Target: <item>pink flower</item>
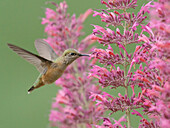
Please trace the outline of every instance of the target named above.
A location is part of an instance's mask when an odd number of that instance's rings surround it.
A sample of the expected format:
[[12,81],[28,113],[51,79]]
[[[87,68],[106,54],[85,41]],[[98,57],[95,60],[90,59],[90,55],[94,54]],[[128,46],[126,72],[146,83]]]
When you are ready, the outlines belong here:
[[[55,83],[62,88],[58,92],[52,104],[52,109],[49,118],[51,126],[54,126],[62,128],[79,127],[79,126],[86,127],[86,126],[90,128],[90,124],[98,121],[99,117],[103,114],[104,110],[101,106],[96,106],[93,101],[89,99],[90,93],[94,93],[99,94],[100,92],[99,87],[95,86],[91,78],[88,78],[87,73],[88,68],[89,69],[90,65],[89,59],[81,57],[83,58],[77,60],[77,62],[69,66],[61,78],[55,82]],[[83,23],[88,16],[92,13],[91,9],[87,10],[84,14],[81,14],[78,19],[74,13],[71,17],[67,12],[67,5],[65,1],[58,4],[53,2],[49,2],[56,6],[56,9],[54,10],[47,8],[46,11],[46,17],[42,19],[42,22],[45,26],[45,32],[47,35],[47,39],[45,39],[58,55],[61,55],[65,49],[72,48],[76,49],[81,52],[87,52],[89,46],[95,42],[90,39],[91,35],[90,35],[79,41],[79,37],[83,35],[82,29],[83,27]]]
[[[93,48],[91,56],[92,62],[91,64],[88,59],[79,59],[75,65],[69,66],[62,77],[55,83],[62,88],[57,95],[52,105],[52,108],[49,119],[52,126],[56,126],[61,128],[78,127],[115,128],[119,127],[124,128],[131,128],[130,114],[132,114],[140,117],[139,124],[139,128],[151,128],[168,127],[170,123],[170,102],[169,98],[170,94],[170,28],[169,24],[170,20],[169,13],[170,15],[170,4],[168,0],[160,0],[156,2],[151,1],[141,7],[138,13],[135,14],[133,11],[126,11],[129,9],[135,9],[137,5],[137,0],[101,0],[101,4],[105,5],[107,9],[95,10],[93,16],[99,16],[105,26],[94,25],[93,34],[86,37],[79,42],[79,38],[82,34],[83,23],[88,15],[92,13],[91,8],[77,18],[75,15],[70,16],[67,12],[67,5],[65,1],[59,4],[51,3],[56,6],[56,10],[46,9],[46,17],[42,19],[42,24],[46,24],[45,31],[48,36],[46,40],[54,49],[59,56],[66,48],[75,48],[82,52],[86,51],[88,47],[96,41],[97,41],[104,46],[100,48]],[[109,115],[120,111],[126,115],[117,120]],[[114,89],[119,88],[120,87],[125,90],[125,94],[119,93],[115,94]],[[147,18],[146,13],[150,13],[150,22],[146,24],[144,21]],[[106,92],[99,90],[99,87],[112,89],[112,91]],[[128,48],[132,46],[131,44],[136,44],[136,48],[129,50]],[[148,115],[149,119],[144,118],[143,114]],[[138,28],[141,28],[141,33],[137,33]],[[89,76],[87,76],[89,68],[91,68]],[[101,120],[103,121],[100,126],[98,123]],[[103,115],[106,110],[109,114]],[[139,107],[143,112],[138,112]],[[127,121],[127,126],[122,124]],[[132,89],[132,95],[128,91]],[[136,88],[141,91],[136,92]],[[91,78],[98,79],[95,81]]]
[[[161,5],[155,2],[152,6],[152,1],[145,5],[141,7],[140,11],[137,14],[125,12],[129,8],[136,8],[136,0],[129,1],[123,0],[116,1],[114,0],[101,0],[101,3],[105,5],[107,9],[103,9],[98,11],[94,11],[94,16],[100,16],[101,21],[105,23],[104,27],[102,26],[94,25],[93,34],[94,34],[91,38],[97,41],[105,46],[108,45],[108,48],[104,47],[101,49],[94,49],[91,57],[98,60],[100,64],[103,64],[103,66],[94,65],[89,76],[89,77],[93,77],[98,79],[99,85],[103,88],[111,87],[109,89],[114,89],[120,87],[124,87],[126,91],[126,95],[118,94],[119,97],[113,97],[110,93],[107,97],[103,94],[99,94],[91,93],[91,98],[96,101],[98,106],[102,105],[108,110],[112,111],[110,114],[114,113],[118,111],[122,111],[128,113],[133,110],[132,114],[136,114],[142,118],[140,121],[141,123],[138,127],[155,127],[166,126],[169,118],[168,114],[169,110],[167,105],[169,105],[168,101],[164,99],[168,94],[169,96],[169,91],[165,91],[164,88],[166,88],[165,83],[169,86],[169,82],[168,78],[170,73],[169,57],[169,33],[168,28],[169,17],[165,17],[165,14],[169,14],[167,6],[167,1],[160,2]],[[159,21],[155,22],[157,17],[152,21],[146,25],[143,21],[147,18],[145,14],[151,12],[151,15],[154,12],[153,16],[155,16],[156,12],[148,10],[151,6],[153,9],[158,7],[157,12],[160,19]],[[103,126],[96,125],[96,127],[112,127],[117,126],[124,127],[120,124],[115,121],[115,125],[111,122],[109,118],[103,118]],[[158,122],[153,121],[149,121],[143,117],[142,113],[140,113],[135,110],[139,108],[142,108],[145,114],[156,115],[155,117],[160,117],[160,120],[157,118],[154,119]],[[133,51],[135,52],[130,52],[127,50],[127,46],[133,43],[138,44]],[[128,95],[128,91],[127,91],[130,86],[133,92],[132,96]],[[136,31],[139,27],[140,25],[142,30],[140,34],[136,33]],[[135,87],[139,87],[141,90],[141,92],[135,92]],[[116,53],[114,44],[119,48],[119,53]],[[127,117],[128,127],[130,127],[130,122]],[[156,32],[151,29],[156,28]],[[149,34],[149,36],[145,36],[145,33]],[[139,65],[139,68],[136,68],[136,65]],[[119,12],[118,10],[122,10],[122,13]],[[160,123],[161,119],[164,123]],[[114,28],[112,31],[112,25]],[[163,112],[162,110],[166,110]]]

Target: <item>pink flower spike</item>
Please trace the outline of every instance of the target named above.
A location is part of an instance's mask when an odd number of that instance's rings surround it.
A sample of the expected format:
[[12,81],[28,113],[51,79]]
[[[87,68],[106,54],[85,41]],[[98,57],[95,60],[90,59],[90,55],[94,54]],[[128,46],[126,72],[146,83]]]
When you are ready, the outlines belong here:
[[[91,66],[88,58],[83,57],[80,59],[76,59],[77,63],[70,64],[67,68],[63,74],[55,83],[61,87],[61,88],[57,93],[55,100],[52,104],[52,110],[49,117],[50,123],[52,127],[66,128],[75,127],[75,123],[78,127],[79,124],[84,125],[92,123],[91,118],[95,122],[103,114],[104,110],[102,107],[104,98],[100,95],[101,91],[95,85],[96,82],[92,80],[92,77],[89,78],[87,75],[87,72]],[[83,28],[83,22],[87,17],[88,15],[92,13],[92,10],[88,10],[77,19],[75,14],[71,15],[67,12],[67,5],[65,1],[58,4],[52,2],[48,2],[55,5],[55,10],[50,9],[46,9],[46,17],[42,19],[42,22],[45,26],[45,32],[47,36],[45,40],[54,50],[58,56],[61,56],[66,49],[71,48],[77,49],[80,53],[84,53],[88,54],[87,51],[91,51],[89,48],[90,45],[96,41],[90,39],[92,35],[85,37],[82,41],[80,37],[85,33],[82,32]],[[91,91],[93,97],[93,94],[97,94],[91,99],[96,100],[98,106],[96,106],[95,102],[89,99]],[[90,73],[89,77],[90,76],[96,77],[100,79],[101,77],[94,73]],[[105,73],[105,69],[100,68],[101,73]],[[103,39],[96,37],[99,41]],[[95,55],[91,55],[91,57],[95,57]],[[107,52],[105,50],[104,54]],[[98,31],[101,32],[101,30]],[[107,71],[106,74],[107,76]]]

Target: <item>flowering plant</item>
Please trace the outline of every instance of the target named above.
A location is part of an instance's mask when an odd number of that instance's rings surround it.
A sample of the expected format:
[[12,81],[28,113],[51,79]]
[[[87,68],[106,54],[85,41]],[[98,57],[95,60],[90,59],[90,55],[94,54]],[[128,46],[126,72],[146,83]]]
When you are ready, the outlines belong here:
[[[124,112],[125,110],[126,118],[124,116],[118,121],[113,120],[115,123],[112,122],[110,118],[103,118],[103,125],[96,125],[97,128],[114,127],[126,127],[131,128],[133,125],[130,118],[130,113],[137,116],[141,117],[139,127],[151,128],[162,127],[168,127],[170,120],[170,101],[168,97],[170,94],[170,85],[169,76],[170,72],[169,63],[170,44],[169,39],[170,35],[169,30],[169,17],[166,17],[166,14],[170,14],[169,6],[169,2],[165,0],[162,0],[158,2],[153,2],[153,6],[150,1],[149,3],[141,7],[140,11],[135,15],[135,13],[130,13],[127,9],[135,9],[137,5],[137,0],[118,0],[109,0],[107,1],[101,0],[101,3],[105,5],[108,9],[102,9],[101,12],[95,11],[93,16],[100,16],[103,22],[107,23],[105,28],[100,26],[94,25],[95,29],[93,31],[94,36],[92,36],[92,39],[97,41],[105,46],[107,45],[109,47],[106,49],[95,49],[91,57],[97,58],[101,64],[104,64],[104,67],[100,67],[96,65],[91,70],[90,76],[97,78],[99,82],[101,87],[110,87],[111,89],[115,89],[122,86],[125,90],[125,95],[118,94],[119,97],[115,97],[111,94],[104,92],[101,94],[94,94],[89,97],[96,101],[98,105],[104,105],[106,109],[111,111],[110,115],[113,113],[120,111]],[[151,17],[150,23],[146,24],[144,22],[147,17],[145,14],[150,12],[149,8],[153,8],[150,13]],[[135,52],[128,52],[127,46],[136,43],[136,49],[132,50]],[[116,54],[113,49],[114,44],[118,47],[120,52]],[[135,88],[137,87],[141,89],[136,96]],[[142,30],[140,34],[136,33],[140,25]],[[148,115],[151,121],[145,119],[143,115]],[[141,113],[135,109],[143,108],[143,113]],[[131,89],[133,93],[130,96],[129,89]],[[127,122],[127,125],[122,125],[123,122]],[[158,17],[155,17],[158,12]],[[148,38],[146,35],[147,33],[149,36]]]
[[[50,115],[51,126],[57,126],[61,128],[80,128],[84,127],[109,128],[127,127],[130,128],[134,126],[131,122],[131,114],[141,117],[139,127],[151,128],[164,127],[168,127],[170,120],[170,82],[169,78],[170,70],[170,35],[169,27],[170,19],[165,16],[170,14],[170,5],[168,0],[160,0],[156,2],[151,1],[141,7],[138,13],[135,13],[131,11],[137,7],[137,0],[101,0],[101,4],[105,5],[107,9],[102,9],[94,12],[93,16],[100,16],[101,21],[105,23],[105,28],[94,24],[93,34],[80,41],[78,39],[82,34],[82,24],[88,15],[92,13],[92,10],[89,10],[82,15],[77,19],[74,14],[71,18],[67,11],[67,6],[66,2],[63,2],[58,5],[52,2],[56,7],[55,11],[48,8],[46,10],[46,18],[42,18],[42,24],[46,24],[45,31],[48,36],[46,40],[54,49],[58,55],[66,49],[72,47],[77,49],[82,52],[85,52],[91,44],[97,41],[104,46],[102,49],[94,48],[90,58],[93,58],[91,65],[88,64],[90,61],[84,58],[79,60],[71,66],[68,69],[60,79],[55,82],[63,88],[58,91],[57,95],[52,105],[52,109]],[[125,94],[118,93],[118,97],[117,97],[110,93],[99,90],[99,86],[112,89],[124,88]],[[121,110],[124,114],[118,121],[110,116],[117,112]],[[150,22],[146,24],[147,13],[150,13]],[[98,79],[98,86],[95,85],[93,78]],[[111,113],[106,117],[102,114],[107,111]],[[129,46],[133,45],[135,44],[136,48],[129,50]],[[103,66],[95,65],[97,60]],[[86,75],[89,68],[91,68],[89,76]],[[116,47],[119,49],[119,53],[114,52]],[[137,111],[142,108],[143,112]],[[140,91],[136,92],[137,87]],[[99,123],[100,119],[104,122]],[[147,118],[143,115],[148,115],[148,118]],[[141,28],[140,33],[138,30]]]
[[[89,127],[90,124],[95,122],[102,115],[104,110],[100,107],[95,105],[94,101],[89,100],[90,92],[99,94],[100,92],[99,88],[94,83],[91,78],[87,78],[88,76],[87,72],[90,67],[88,58],[83,58],[76,60],[76,62],[68,67],[62,77],[55,82],[62,88],[57,93],[56,98],[54,98],[54,102],[52,104],[52,109],[49,118],[51,126],[56,126],[62,128]],[[67,5],[65,1],[59,4],[52,2],[51,3],[56,6],[56,11],[46,7],[46,17],[42,19],[42,24],[45,24],[45,31],[47,34],[47,39],[44,39],[48,42],[58,55],[61,55],[65,49],[72,48],[76,49],[81,52],[87,52],[89,46],[95,42],[90,39],[91,35],[87,36],[84,40],[78,41],[79,37],[83,35],[82,31],[83,23],[88,16],[88,15],[92,13],[91,9],[87,10],[84,14],[80,15],[77,20],[75,15],[70,16],[67,12]]]

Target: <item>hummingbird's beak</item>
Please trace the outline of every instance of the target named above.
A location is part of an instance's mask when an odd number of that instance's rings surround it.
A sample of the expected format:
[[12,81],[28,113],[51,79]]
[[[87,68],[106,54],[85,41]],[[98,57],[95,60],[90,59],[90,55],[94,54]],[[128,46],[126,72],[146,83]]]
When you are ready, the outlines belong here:
[[86,54],[79,54],[79,56],[86,56],[90,57],[90,55]]

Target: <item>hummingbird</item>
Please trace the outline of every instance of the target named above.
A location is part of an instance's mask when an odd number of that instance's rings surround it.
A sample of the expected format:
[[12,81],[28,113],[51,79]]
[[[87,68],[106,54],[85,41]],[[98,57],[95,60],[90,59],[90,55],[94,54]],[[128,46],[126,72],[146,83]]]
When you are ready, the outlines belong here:
[[57,55],[50,45],[42,39],[38,39],[36,40],[35,41],[35,47],[39,55],[37,55],[15,45],[7,43],[8,47],[18,54],[20,56],[30,63],[34,65],[40,73],[40,74],[37,79],[28,91],[28,94],[34,90],[43,86],[47,84],[50,84],[54,82],[61,77],[68,65],[70,65],[73,61],[82,56],[90,56],[87,54],[82,54],[76,50],[71,48],[64,51],[64,53],[60,56],[58,57]]

